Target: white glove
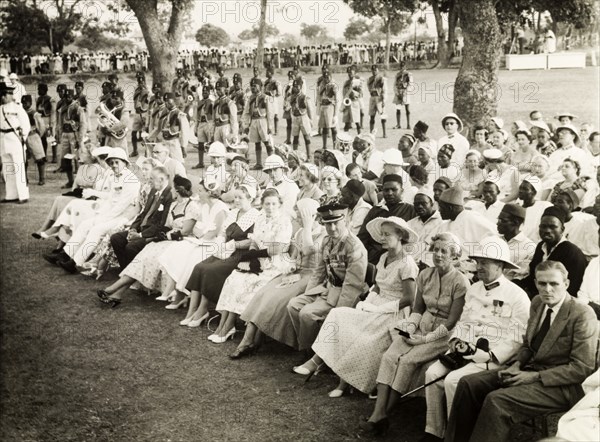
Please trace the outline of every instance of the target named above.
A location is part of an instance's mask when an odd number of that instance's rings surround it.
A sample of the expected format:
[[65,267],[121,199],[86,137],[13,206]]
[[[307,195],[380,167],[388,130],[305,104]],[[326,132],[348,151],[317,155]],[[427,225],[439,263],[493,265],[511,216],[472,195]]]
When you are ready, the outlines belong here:
[[93,196],[96,196],[96,194],[95,190],[87,188],[84,188],[82,192],[82,197],[85,199],[89,198]]
[[492,359],[491,358],[489,353],[477,348],[474,354],[470,356],[466,356],[462,357],[466,360],[469,360],[475,363],[484,363],[488,362]]
[[444,324],[441,324],[434,330],[430,332],[425,335],[425,341],[428,343],[433,342],[437,340],[447,336],[449,333],[448,329],[446,328]]

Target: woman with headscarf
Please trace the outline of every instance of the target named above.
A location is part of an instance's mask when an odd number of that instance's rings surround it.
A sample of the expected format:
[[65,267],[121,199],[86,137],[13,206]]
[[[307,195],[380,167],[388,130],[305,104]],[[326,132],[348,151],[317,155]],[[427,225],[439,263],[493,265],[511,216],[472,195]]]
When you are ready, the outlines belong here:
[[444,144],[439,149],[437,155],[437,165],[434,172],[435,178],[446,177],[454,184],[460,180],[461,176],[461,165],[453,160],[453,157],[455,153],[455,148],[450,144]]

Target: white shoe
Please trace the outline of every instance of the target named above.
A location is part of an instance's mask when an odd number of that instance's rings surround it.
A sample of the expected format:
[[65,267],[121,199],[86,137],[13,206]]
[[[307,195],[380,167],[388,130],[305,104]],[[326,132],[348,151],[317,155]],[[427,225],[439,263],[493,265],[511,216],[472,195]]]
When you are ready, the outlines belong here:
[[191,328],[193,328],[200,327],[204,321],[205,321],[208,319],[209,313],[207,312],[200,318],[196,320],[192,320],[188,322],[187,326]]
[[337,389],[335,389],[328,393],[328,396],[331,398],[339,398],[343,396],[345,392],[344,390],[335,388]]
[[213,342],[213,339],[218,337],[219,336],[215,333],[215,334],[210,335],[206,338],[210,341]]
[[188,298],[186,297],[185,296],[182,300],[177,303],[174,303],[174,302],[170,304],[165,307],[167,309],[175,310],[180,308],[181,307],[187,307],[188,302]]
[[231,338],[232,339],[236,332],[236,328],[232,328],[225,336],[217,336],[211,340],[212,342],[216,344],[220,344],[224,343]]
[[164,294],[161,294],[161,295],[155,298],[158,301],[168,301],[170,299],[168,294],[166,297]]
[[179,325],[184,326],[186,326],[191,322],[192,318],[193,317],[188,317],[190,318],[186,318],[180,321]]

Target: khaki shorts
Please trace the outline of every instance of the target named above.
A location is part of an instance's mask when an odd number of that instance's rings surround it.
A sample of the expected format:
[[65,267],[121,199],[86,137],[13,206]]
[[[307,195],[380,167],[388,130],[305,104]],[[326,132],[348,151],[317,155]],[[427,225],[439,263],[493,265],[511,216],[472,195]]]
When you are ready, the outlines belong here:
[[249,143],[253,144],[261,142],[269,142],[268,128],[266,118],[260,119],[252,119],[249,128]]
[[310,120],[307,114],[300,116],[292,116],[292,136],[294,137],[299,136],[301,132],[304,137],[310,137],[312,130],[312,125]]

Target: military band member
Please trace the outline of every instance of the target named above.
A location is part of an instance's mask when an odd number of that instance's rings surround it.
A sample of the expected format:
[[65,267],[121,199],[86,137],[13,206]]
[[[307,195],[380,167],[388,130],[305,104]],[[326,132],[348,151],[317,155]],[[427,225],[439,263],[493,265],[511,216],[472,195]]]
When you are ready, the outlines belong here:
[[283,93],[283,117],[286,121],[286,137],[285,144],[289,145],[292,144],[291,138],[292,134],[292,123],[291,104],[292,92],[294,83],[295,75],[294,71],[288,71],[288,82],[284,88]]
[[337,307],[352,307],[357,301],[359,296],[366,291],[365,279],[368,262],[366,249],[359,239],[347,229],[346,219],[348,206],[337,203],[320,207],[318,210],[320,222],[324,224],[328,234],[323,241],[318,255],[320,259],[310,278],[305,293],[294,298],[289,302],[287,307],[298,341],[298,350],[306,350],[311,347],[317,336],[322,323],[331,309]]
[[118,87],[118,75],[115,73],[111,73],[108,77],[108,81],[112,83],[112,89],[117,89]]
[[[26,140],[27,149],[37,165],[39,178],[38,185],[45,185],[45,169],[46,157],[41,137],[46,133],[46,126],[41,114],[33,107],[33,100],[31,95],[22,95],[21,102],[23,108],[27,113],[30,124],[30,130]],[[26,161],[24,165],[28,165]]]
[[110,100],[113,106],[110,110],[110,112],[118,122],[111,126],[110,128],[102,127],[101,130],[105,138],[105,145],[112,147],[120,147],[127,151],[127,140],[126,136],[128,131],[129,119],[129,111],[124,108],[124,94],[122,90],[118,89],[113,89]]
[[310,140],[312,129],[312,111],[309,97],[302,90],[303,80],[296,78],[293,83],[290,101],[290,111],[292,123],[293,149],[297,152],[299,145],[299,136],[301,132],[304,139],[307,156],[307,159],[310,159],[311,152],[310,151]]
[[298,79],[301,83],[301,87],[302,86],[300,91],[304,94],[306,94],[306,82],[304,78],[301,74],[299,68],[300,68],[298,63],[296,63],[293,68],[294,75],[294,79]]
[[176,105],[176,97],[174,93],[170,92],[164,94],[165,108],[160,117],[160,137],[169,148],[171,157],[183,164],[184,159],[187,155],[186,149],[189,141],[190,131],[189,122],[185,113],[179,110]]
[[230,86],[230,84],[229,80],[225,75],[224,68],[220,64],[217,68],[217,74],[218,76],[217,81],[220,81],[221,83],[226,85],[226,90],[229,90]]
[[323,142],[323,149],[327,149],[327,142],[329,131],[331,131],[332,141],[334,144],[337,136],[337,122],[338,100],[338,85],[332,81],[330,72],[325,70],[323,77],[323,81],[318,91],[318,98],[320,106],[318,127],[320,128]]
[[385,113],[385,102],[387,89],[386,80],[380,73],[377,65],[372,65],[372,70],[371,68],[372,76],[367,80],[367,85],[370,95],[369,109],[370,123],[370,132],[373,132],[375,124],[375,118],[378,113],[380,114],[383,134],[383,138],[386,138],[386,121],[387,117]]
[[[56,141],[56,145],[52,146],[52,163],[61,162],[58,153],[57,154],[58,146],[61,142],[62,132],[63,116],[66,111],[66,102],[64,98],[65,93],[67,88],[66,84],[61,83],[57,85],[57,94],[59,98],[56,104],[56,121],[55,132],[54,136]],[[60,170],[60,167],[56,170]]]
[[184,80],[183,77],[183,69],[181,68],[177,68],[176,71],[176,75],[172,82],[171,89],[171,90],[175,95],[177,98],[181,97]]
[[265,94],[269,97],[269,103],[271,107],[271,112],[273,119],[273,132],[275,136],[277,136],[279,119],[280,98],[282,95],[282,88],[281,83],[273,78],[274,72],[274,68],[271,66],[269,66],[266,71],[266,79],[264,83],[264,90]]
[[2,164],[2,175],[5,182],[5,196],[0,202],[5,203],[15,202],[20,204],[28,202],[29,196],[29,190],[27,185],[25,163],[25,150],[24,141],[27,137],[30,130],[29,119],[24,109],[19,105],[15,103],[12,95],[14,88],[11,84],[0,82],[0,156]]
[[[61,109],[66,109],[63,113],[63,119],[61,139],[61,170],[67,174],[68,181],[62,188],[71,188],[73,185],[73,164],[76,159],[83,140],[86,136],[87,132],[87,115],[80,105],[80,102],[74,98],[75,94],[73,89],[67,89],[65,93],[65,105]],[[69,157],[65,158],[68,153]]]
[[347,68],[348,77],[343,86],[343,93],[344,101],[342,105],[342,120],[344,123],[344,131],[346,132],[350,130],[354,124],[359,135],[361,131],[361,117],[362,107],[363,87],[362,80],[356,74],[356,66],[352,65]]
[[[38,93],[38,97],[36,100],[36,110],[41,115],[45,128],[45,132],[40,133],[40,135],[45,155],[47,157],[48,139],[52,140],[55,136],[56,132],[56,108],[57,104],[56,100],[48,95],[48,85],[45,83],[39,83],[37,89]],[[56,156],[56,143],[52,147],[53,158]]]
[[200,169],[204,168],[204,156],[206,144],[212,142],[214,130],[214,124],[213,120],[214,110],[213,111],[214,102],[210,96],[211,92],[211,86],[207,86],[202,88],[202,100],[199,101],[196,107],[194,118],[196,123],[196,136],[198,140],[198,149],[199,161],[197,165],[192,167],[194,169]]
[[235,102],[237,110],[238,128],[239,126],[238,135],[241,136],[242,134],[243,124],[242,122],[243,114],[246,103],[246,96],[243,89],[243,83],[241,74],[237,73],[233,77],[233,85],[230,89],[230,98]]
[[231,134],[236,145],[239,131],[237,113],[237,107],[235,103],[227,94],[228,87],[227,82],[220,78],[216,83],[216,90],[217,98],[214,103],[213,110],[214,132],[213,141],[218,141],[224,144]]
[[[316,113],[318,117],[320,114],[320,106],[319,91],[321,88],[324,81],[325,72],[327,72],[330,70],[326,62],[322,66],[321,71],[322,69],[322,74],[317,78],[316,85]],[[318,136],[322,134],[322,130],[317,121],[318,132]]]
[[401,129],[401,112],[402,106],[404,106],[406,115],[407,125],[407,129],[411,129],[410,120],[410,109],[409,111],[410,98],[408,92],[413,83],[413,78],[411,73],[406,70],[406,63],[403,61],[400,62],[400,71],[396,74],[395,83],[395,96],[393,102],[396,106],[396,116],[397,124],[395,129]]
[[108,81],[104,81],[101,86],[102,94],[99,99],[100,102],[105,104],[108,108],[112,107],[110,103],[111,93],[114,88],[114,84]]
[[149,105],[149,112],[147,125],[148,139],[151,142],[156,142],[160,137],[160,118],[166,110],[166,107],[164,103],[162,88],[160,83],[155,83],[152,89],[153,95],[150,100]]
[[144,131],[149,108],[149,91],[146,84],[144,73],[140,71],[136,73],[137,86],[134,92],[133,98],[134,104],[134,113],[132,121],[132,131],[131,138],[133,151],[131,157],[137,156],[138,154],[137,144],[141,137],[141,132]]
[[[261,143],[264,143],[268,155],[272,155],[271,134],[272,130],[271,125],[271,121],[270,108],[268,104],[268,98],[262,91],[263,84],[260,78],[255,77],[250,82],[251,94],[247,101],[247,105],[244,112],[244,120],[247,125],[245,130],[245,134],[249,135],[249,144],[255,144],[256,160],[256,164],[253,170],[262,170],[262,148]],[[259,71],[255,68],[255,74]]]

